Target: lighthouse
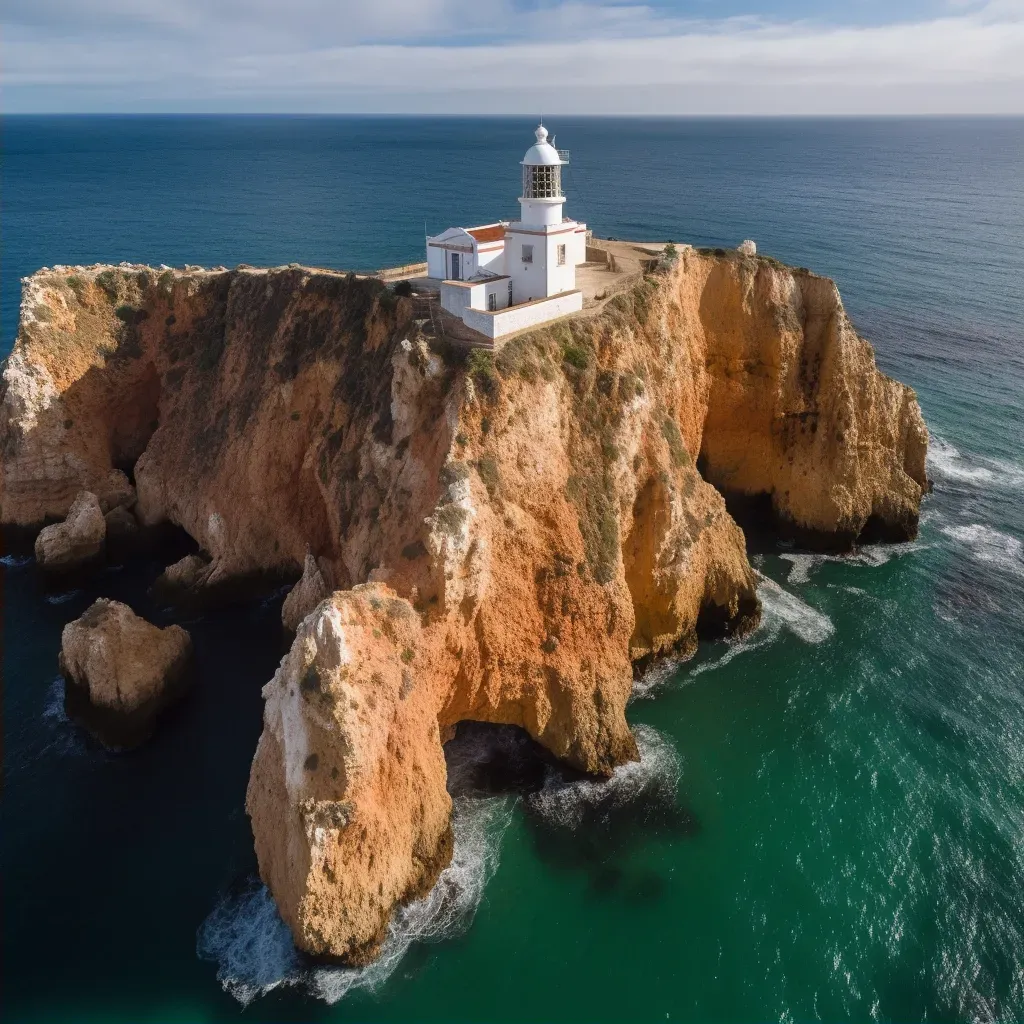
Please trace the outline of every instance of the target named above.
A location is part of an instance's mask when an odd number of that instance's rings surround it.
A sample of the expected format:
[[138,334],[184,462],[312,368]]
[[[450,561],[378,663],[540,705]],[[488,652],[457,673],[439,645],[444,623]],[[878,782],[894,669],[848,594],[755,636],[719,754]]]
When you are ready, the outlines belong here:
[[584,259],[578,240],[585,240],[585,226],[563,217],[563,208],[566,200],[562,190],[562,169],[568,162],[568,153],[561,153],[549,142],[547,129],[541,123],[534,132],[536,142],[527,151],[522,161],[522,194],[519,199],[521,210],[519,221],[510,223],[506,230],[506,268],[512,279],[513,295],[523,302],[553,296],[575,289],[575,265]]
[[498,221],[473,228],[455,227],[427,239],[428,276],[440,280],[441,305],[473,329],[493,340],[582,309],[582,293],[575,287],[576,266],[585,261],[587,225],[564,216],[565,197],[562,186],[562,168],[568,164],[569,154],[555,148],[543,123],[534,130],[534,141],[520,162],[522,174],[519,220]]

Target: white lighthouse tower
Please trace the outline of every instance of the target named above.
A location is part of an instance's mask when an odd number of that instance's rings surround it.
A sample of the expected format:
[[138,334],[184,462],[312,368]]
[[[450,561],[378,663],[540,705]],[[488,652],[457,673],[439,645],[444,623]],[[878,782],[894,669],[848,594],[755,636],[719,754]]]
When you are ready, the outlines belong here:
[[521,161],[522,175],[519,221],[493,223],[473,228],[453,228],[427,239],[428,275],[440,280],[441,305],[487,338],[495,339],[582,309],[583,297],[575,282],[575,267],[586,259],[586,225],[563,216],[562,167],[568,163],[568,152],[556,150],[549,140],[547,130],[542,123],[534,130],[535,140]]
[[585,239],[585,227],[562,216],[565,197],[562,191],[561,170],[568,162],[567,153],[561,153],[549,142],[547,129],[541,123],[535,131],[535,144],[529,148],[522,161],[521,219],[508,225],[506,232],[506,268],[512,280],[513,301],[517,302],[530,301],[572,291],[575,287],[575,265],[585,257],[578,242]]

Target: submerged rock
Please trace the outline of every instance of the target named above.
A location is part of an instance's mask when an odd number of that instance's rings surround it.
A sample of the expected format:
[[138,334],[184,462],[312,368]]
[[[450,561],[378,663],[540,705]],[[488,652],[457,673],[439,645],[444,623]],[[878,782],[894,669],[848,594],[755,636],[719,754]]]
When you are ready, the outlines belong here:
[[49,573],[65,572],[82,567],[94,562],[103,555],[106,536],[106,524],[99,500],[95,494],[83,491],[77,495],[68,512],[64,522],[45,527],[39,534],[35,543],[35,557],[40,568]]
[[151,589],[154,597],[169,603],[190,603],[199,599],[213,572],[213,564],[197,554],[189,554],[167,567],[154,583]]
[[137,616],[125,604],[100,598],[83,615],[63,628],[59,665],[66,682],[65,703],[68,716],[81,723],[108,747],[120,749],[135,747],[151,735],[158,714],[184,692],[190,678],[193,655],[191,639],[185,630],[176,624],[162,629]]

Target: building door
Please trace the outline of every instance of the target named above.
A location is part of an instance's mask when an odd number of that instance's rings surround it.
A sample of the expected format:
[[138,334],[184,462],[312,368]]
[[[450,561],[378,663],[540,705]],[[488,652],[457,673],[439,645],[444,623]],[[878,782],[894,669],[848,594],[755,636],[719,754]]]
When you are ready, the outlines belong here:
[[512,304],[513,285],[511,279],[508,283],[508,305],[511,306]]
[[451,276],[453,280],[461,280],[460,267],[460,254],[454,251],[451,255]]

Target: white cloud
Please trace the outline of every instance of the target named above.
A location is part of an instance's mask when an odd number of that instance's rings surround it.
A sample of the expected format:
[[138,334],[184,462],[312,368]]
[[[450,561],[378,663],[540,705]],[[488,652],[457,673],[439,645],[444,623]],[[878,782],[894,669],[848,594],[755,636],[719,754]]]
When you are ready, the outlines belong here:
[[[8,109],[124,109],[370,111],[481,113],[559,112],[603,113],[1024,112],[1024,0],[996,0],[971,6],[951,0],[945,15],[924,21],[857,27],[738,18],[692,22],[665,19],[647,6],[568,2],[526,14],[513,12],[509,0],[382,0],[351,7],[321,0],[295,0],[286,7],[270,0],[221,0],[218,4],[109,1],[36,0],[7,14],[5,77]],[[500,41],[477,42],[499,30]]]

